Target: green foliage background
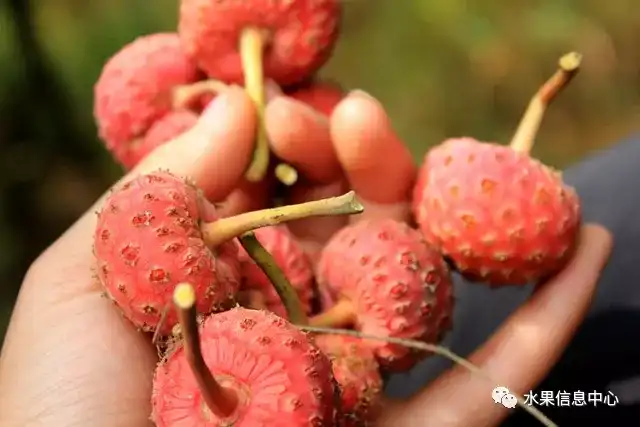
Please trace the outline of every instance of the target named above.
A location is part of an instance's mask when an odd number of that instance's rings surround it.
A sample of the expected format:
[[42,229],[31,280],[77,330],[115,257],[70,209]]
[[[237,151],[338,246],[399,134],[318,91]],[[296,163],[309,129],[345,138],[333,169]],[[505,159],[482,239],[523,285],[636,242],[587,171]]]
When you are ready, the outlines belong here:
[[[584,70],[548,113],[533,154],[560,168],[631,133],[640,115],[638,98],[640,55],[640,15],[633,14],[635,3],[631,0],[475,0],[344,0],[345,15],[343,36],[330,63],[322,71],[320,75],[372,93],[386,105],[397,130],[418,158],[432,145],[449,136],[471,135],[484,140],[507,141],[532,93],[554,69],[558,56],[572,49],[584,53]],[[0,291],[0,335],[4,329],[23,276],[31,261],[74,221],[121,173],[98,142],[92,116],[92,87],[105,60],[127,42],[142,34],[175,29],[177,0],[49,0],[43,1],[5,0],[0,7]]]

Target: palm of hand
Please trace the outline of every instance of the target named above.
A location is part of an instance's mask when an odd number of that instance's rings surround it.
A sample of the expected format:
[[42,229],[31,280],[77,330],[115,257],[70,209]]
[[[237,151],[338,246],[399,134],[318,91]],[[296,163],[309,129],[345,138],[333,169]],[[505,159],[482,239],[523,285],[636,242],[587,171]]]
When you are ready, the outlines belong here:
[[[35,262],[25,279],[4,345],[0,365],[0,425],[38,425],[147,426],[149,421],[151,382],[157,356],[147,337],[140,334],[101,295],[100,286],[92,276],[93,255],[91,249],[95,218],[92,208]],[[330,120],[292,101],[278,97],[267,108],[267,124],[275,153],[297,167],[307,180],[288,196],[293,203],[339,194],[351,186],[367,204],[366,216],[382,216],[406,219],[415,170],[408,151],[395,136],[380,105],[365,95],[355,92],[339,105]],[[601,229],[588,229],[584,246],[568,268],[538,293],[490,342],[472,357],[474,361],[523,390],[538,381],[549,370],[583,316],[601,268],[610,250],[610,238]],[[251,152],[255,119],[251,102],[240,89],[230,89],[226,95],[218,97],[194,129],[150,155],[133,173],[164,168],[193,178],[211,201],[226,200],[224,207],[227,213],[263,208],[269,196],[264,184],[239,186]],[[389,409],[380,423],[400,426],[423,425],[427,409],[434,424],[461,425],[480,422],[491,425],[506,415],[505,409],[490,405],[490,391],[494,385],[470,379],[464,371],[453,370],[399,410]],[[311,253],[347,219],[333,218],[300,222],[293,228]],[[465,395],[487,400],[480,413],[451,406],[444,396],[459,387],[465,387]],[[566,326],[553,334],[545,332],[523,341],[521,325],[543,322],[527,331],[549,331],[560,317]],[[537,361],[536,369],[522,372],[519,368],[529,361]],[[499,365],[491,360],[518,360],[522,361]],[[548,358],[546,363],[537,362],[543,355]],[[574,313],[567,322],[567,310]]]

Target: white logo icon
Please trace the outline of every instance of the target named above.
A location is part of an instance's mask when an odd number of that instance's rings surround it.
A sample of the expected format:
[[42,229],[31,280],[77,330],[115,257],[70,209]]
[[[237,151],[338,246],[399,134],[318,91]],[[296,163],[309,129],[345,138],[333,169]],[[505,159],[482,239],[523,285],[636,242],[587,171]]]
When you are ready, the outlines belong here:
[[502,404],[502,401],[503,397],[510,394],[510,392],[506,387],[500,386],[495,388],[494,388],[492,392],[492,398],[495,404]]
[[501,400],[501,404],[505,407],[511,409],[516,407],[518,402],[516,396],[510,393],[508,393],[503,396]]

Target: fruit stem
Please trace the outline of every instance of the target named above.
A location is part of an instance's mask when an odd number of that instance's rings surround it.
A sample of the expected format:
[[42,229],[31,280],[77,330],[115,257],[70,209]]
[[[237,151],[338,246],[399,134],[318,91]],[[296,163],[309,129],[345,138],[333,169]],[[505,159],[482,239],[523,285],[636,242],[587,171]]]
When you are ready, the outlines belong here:
[[327,310],[309,319],[309,324],[312,326],[327,327],[344,327],[353,325],[356,321],[356,317],[353,305],[348,299],[341,299],[334,305]]
[[174,109],[184,108],[197,97],[206,94],[218,94],[228,88],[228,85],[220,81],[212,79],[206,79],[208,80],[199,81],[191,84],[179,85],[174,87],[172,95],[172,105]]
[[240,236],[240,241],[243,247],[253,260],[269,279],[279,296],[286,310],[289,321],[295,324],[299,324],[304,325],[308,324],[308,318],[301,302],[295,289],[290,283],[282,270],[278,265],[273,257],[262,245],[256,237],[254,232],[250,231]]
[[[448,349],[438,345],[426,343],[421,341],[391,337],[365,334],[355,330],[310,326],[305,325],[303,326],[297,325],[298,328],[304,331],[314,333],[349,336],[365,340],[379,341],[433,353],[445,358],[466,369],[473,374],[477,375],[486,379],[493,386],[499,383],[493,379],[479,367]],[[559,427],[539,410],[533,406],[527,405],[522,398],[516,395],[516,398],[519,406],[535,418],[542,424],[547,427]]]
[[[249,96],[253,101],[256,107],[258,125],[257,128],[256,143],[253,154],[253,158],[246,172],[245,177],[249,182],[260,182],[267,173],[270,153],[265,123],[265,98],[263,56],[267,34],[265,30],[254,27],[246,27],[242,32],[240,38],[240,54],[243,68],[245,88]],[[291,166],[282,164],[280,173],[275,176],[288,187],[297,181],[298,174]]]
[[298,173],[296,169],[289,165],[285,163],[279,163],[275,169],[275,174],[278,180],[284,184],[288,186],[292,186],[297,182],[298,178]]
[[206,223],[201,226],[205,243],[211,247],[215,247],[222,243],[242,234],[255,229],[310,217],[321,216],[328,216],[349,215],[363,212],[364,208],[356,197],[355,192],[351,191],[343,195],[299,204],[284,206],[244,213],[232,217],[222,218],[210,223]]
[[510,143],[510,147],[514,150],[523,153],[529,153],[533,147],[534,141],[547,107],[570,82],[579,70],[582,59],[582,55],[576,52],[571,52],[564,55],[559,59],[557,71],[541,86],[531,100],[526,110]]
[[238,405],[238,397],[234,391],[220,385],[207,367],[202,354],[198,329],[197,316],[195,305],[196,297],[193,287],[187,283],[181,283],[175,287],[173,298],[177,311],[184,347],[184,351],[191,369],[201,391],[204,400],[210,410],[217,416],[221,418],[227,417],[235,411]]

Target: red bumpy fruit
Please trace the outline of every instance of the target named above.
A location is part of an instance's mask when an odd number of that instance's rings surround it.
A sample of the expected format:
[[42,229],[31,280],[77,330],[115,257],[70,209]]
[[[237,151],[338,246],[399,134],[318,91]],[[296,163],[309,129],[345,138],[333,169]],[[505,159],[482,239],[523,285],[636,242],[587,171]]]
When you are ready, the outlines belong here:
[[[314,277],[311,263],[301,246],[285,225],[280,225],[258,229],[254,231],[256,237],[263,247],[273,256],[274,260],[297,293],[305,310],[309,314],[311,310],[311,303],[313,296]],[[242,289],[260,292],[263,297],[267,309],[282,317],[287,318],[286,310],[279,296],[267,276],[249,256],[244,249],[240,247],[239,258],[241,263]]]
[[230,416],[221,419],[211,412],[206,405],[182,347],[173,350],[157,368],[154,379],[152,401],[153,411],[152,418],[158,427],[197,426],[235,426],[239,427],[268,426],[306,427],[311,426],[334,426],[336,417],[337,389],[332,373],[330,360],[316,347],[312,344],[307,335],[280,317],[266,311],[235,308],[229,311],[212,315],[205,320],[200,329],[202,353],[206,365],[220,385],[236,393],[239,401],[236,409]]
[[[420,232],[401,222],[390,219],[361,221],[343,228],[333,236],[323,249],[317,268],[317,278],[320,285],[326,287],[339,299],[335,306],[311,321],[312,326],[333,326],[345,319],[354,320],[356,328],[366,334],[421,340],[430,343],[437,342],[450,327],[453,307],[452,286],[449,270],[441,255],[426,242]],[[380,342],[370,342],[382,367],[394,371],[409,369],[425,353],[418,353],[401,346]]]
[[249,0],[235,2],[203,0],[182,0],[180,6],[179,30],[186,52],[196,59],[199,65],[210,77],[229,82],[242,83],[244,79],[242,62],[238,47],[243,30],[250,28],[263,29],[267,48],[264,53],[264,77],[273,79],[280,85],[294,84],[310,76],[327,61],[330,55],[338,35],[340,16],[340,0],[291,0],[287,1]]
[[523,285],[529,282],[543,280],[557,272],[569,261],[576,243],[581,222],[581,212],[579,199],[574,189],[564,184],[560,174],[529,156],[547,107],[570,82],[579,70],[582,57],[578,52],[571,52],[559,58],[557,70],[534,94],[508,146],[479,141],[469,137],[450,139],[430,150],[425,157],[414,191],[413,208],[416,219],[427,240],[452,261],[461,273],[471,279],[487,283],[492,286]]
[[459,138],[448,140],[429,151],[420,170],[413,201],[416,219],[426,239],[454,262],[458,269],[467,277],[494,285],[523,284],[543,278],[559,270],[571,254],[580,224],[580,209],[579,200],[574,190],[562,182],[561,175],[524,153],[520,153],[507,146],[490,143],[483,143],[471,138]]
[[340,388],[342,402],[339,426],[344,427],[352,427],[373,426],[382,408],[382,398],[383,382],[379,370],[379,366],[372,351],[363,340],[353,337],[337,335],[323,335],[314,336],[314,343],[328,356],[331,361],[334,376]]
[[183,180],[167,172],[156,172],[137,177],[115,189],[105,202],[103,210],[99,214],[94,237],[94,251],[97,261],[97,273],[108,294],[135,325],[146,331],[155,331],[158,327],[161,334],[167,335],[178,321],[172,305],[172,297],[175,286],[181,282],[187,281],[193,284],[197,297],[197,309],[200,314],[227,308],[241,285],[236,242],[230,241],[217,247],[215,255],[205,244],[198,224],[201,219],[208,221],[216,218],[201,218],[201,205],[203,201],[197,189]]
[[200,75],[195,64],[184,52],[177,33],[157,33],[140,37],[125,46],[107,61],[94,88],[94,113],[100,137],[114,157],[126,168],[131,168],[148,153],[141,150],[137,141],[143,137],[154,122],[170,111],[172,107],[172,89],[176,86],[195,82]]
[[327,116],[330,116],[334,109],[345,96],[344,91],[337,85],[326,82],[315,82],[296,89],[286,95],[293,98],[308,105]]

